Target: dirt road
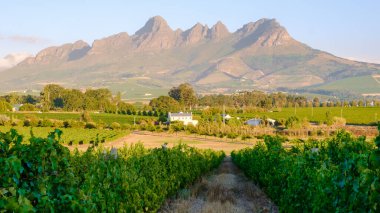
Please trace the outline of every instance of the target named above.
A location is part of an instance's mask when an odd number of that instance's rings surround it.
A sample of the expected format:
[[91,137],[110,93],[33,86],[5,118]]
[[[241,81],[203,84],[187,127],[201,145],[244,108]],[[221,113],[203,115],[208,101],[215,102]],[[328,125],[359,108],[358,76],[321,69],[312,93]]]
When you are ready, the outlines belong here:
[[249,180],[247,178],[232,162],[230,157],[226,157],[221,165],[214,173],[202,178],[202,180],[194,185],[189,189],[181,190],[178,194],[176,199],[169,199],[159,212],[168,213],[176,212],[180,213],[184,212],[189,213],[209,213],[232,212],[236,213],[245,212],[278,212],[278,208],[272,203],[260,189]]

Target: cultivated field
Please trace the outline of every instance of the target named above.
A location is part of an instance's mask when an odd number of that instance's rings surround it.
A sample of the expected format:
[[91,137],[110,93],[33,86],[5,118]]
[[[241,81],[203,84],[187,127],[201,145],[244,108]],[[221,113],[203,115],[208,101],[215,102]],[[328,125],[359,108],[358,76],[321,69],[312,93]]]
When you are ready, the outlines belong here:
[[287,118],[291,116],[296,116],[302,119],[306,117],[309,121],[314,122],[323,122],[326,118],[326,112],[330,111],[332,116],[341,117],[341,116],[346,119],[347,124],[364,125],[370,124],[380,120],[380,108],[378,107],[323,107],[313,107],[315,108],[307,107],[303,107],[301,108],[298,107],[294,108],[282,108],[281,110],[277,110],[265,112],[260,112],[245,114],[237,114],[233,116],[248,117],[257,117],[266,116],[273,119]]
[[[69,144],[70,142],[74,145],[78,145],[82,141],[81,143],[85,144],[89,144],[91,141],[95,143],[98,139],[100,143],[104,143],[109,141],[113,141],[130,133],[128,132],[130,131],[122,130],[96,129],[71,128],[59,128],[63,133],[61,137],[61,142],[65,144]],[[20,127],[0,126],[0,132],[8,132],[12,128],[16,130],[19,134],[23,136],[23,141],[28,142],[31,136],[31,131],[33,134],[36,137],[44,138],[48,136],[49,132],[53,132],[55,128],[51,127]]]
[[[38,118],[45,119],[68,120],[79,120],[81,114],[76,112],[45,112],[41,113],[33,112],[19,112],[15,113],[4,113],[6,114],[10,117],[12,117],[18,119],[24,119],[28,116],[34,116]],[[137,122],[144,118],[153,118],[148,116],[130,115],[115,114],[103,113],[90,113],[90,115],[93,121],[97,123],[102,122],[106,124],[110,124],[113,122],[117,122],[120,124],[134,124],[134,118],[136,122]]]

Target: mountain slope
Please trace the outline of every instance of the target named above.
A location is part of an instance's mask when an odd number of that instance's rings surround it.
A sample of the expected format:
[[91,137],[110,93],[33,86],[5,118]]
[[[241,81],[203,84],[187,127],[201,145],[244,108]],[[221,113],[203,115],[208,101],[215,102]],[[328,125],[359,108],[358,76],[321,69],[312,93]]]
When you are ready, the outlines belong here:
[[292,38],[284,27],[273,19],[261,19],[255,22],[248,23],[232,34],[222,22],[218,22],[210,28],[206,25],[198,23],[188,30],[173,30],[162,17],[157,16],[150,19],[142,28],[132,35],[124,32],[94,41],[91,45],[81,41],[56,47],[50,47],[41,51],[34,57],[28,58],[15,67],[1,73],[0,86],[0,91],[41,88],[46,83],[59,83],[69,87],[94,87],[107,86],[120,89],[120,85],[146,87],[146,91],[169,88],[180,83],[187,82],[192,83],[199,91],[216,92],[226,91],[230,92],[240,89],[260,89],[273,90],[277,88],[297,88],[315,85],[322,85],[347,78],[380,74],[380,65],[352,61],[336,57],[323,51],[316,50]]

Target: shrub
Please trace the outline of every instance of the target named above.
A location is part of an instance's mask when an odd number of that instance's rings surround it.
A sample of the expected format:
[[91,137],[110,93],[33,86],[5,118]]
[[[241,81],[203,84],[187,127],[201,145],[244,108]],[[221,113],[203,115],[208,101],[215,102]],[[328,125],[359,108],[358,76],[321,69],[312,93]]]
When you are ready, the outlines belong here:
[[49,119],[42,119],[44,120],[39,120],[38,123],[38,127],[53,127],[53,122]]
[[40,123],[40,120],[35,118],[28,118],[24,120],[23,125],[23,126],[28,127],[38,127]]
[[121,124],[121,129],[126,130],[132,129],[132,125],[128,124],[123,124],[122,126]]
[[63,126],[64,128],[68,128],[72,127],[71,124],[71,122],[67,120],[66,120],[64,121],[63,122]]
[[345,118],[337,117],[333,117],[333,125],[335,126],[342,127],[346,125],[346,120]]
[[81,121],[88,123],[88,122],[92,122],[92,119],[89,113],[87,112],[89,111],[84,111],[81,115]]
[[22,105],[19,109],[19,111],[35,111],[38,109],[32,104],[27,103],[27,104]]
[[12,111],[12,107],[9,103],[4,101],[0,101],[0,112]]
[[57,127],[61,128],[64,127],[64,123],[63,125],[64,122],[62,120],[50,119],[53,124],[53,127]]
[[0,115],[0,125],[3,126],[7,125],[9,123],[10,119],[8,116],[4,115]]
[[96,123],[93,122],[89,122],[85,124],[85,128],[88,129],[96,129],[97,128]]
[[333,119],[332,115],[330,111],[327,111],[325,115],[325,122],[324,123],[329,126],[331,126],[333,123]]
[[115,130],[116,129],[120,129],[121,127],[121,125],[117,122],[113,122],[111,125],[111,129]]
[[294,116],[290,116],[286,121],[285,124],[286,128],[295,128],[299,127],[300,123],[300,121],[298,117]]

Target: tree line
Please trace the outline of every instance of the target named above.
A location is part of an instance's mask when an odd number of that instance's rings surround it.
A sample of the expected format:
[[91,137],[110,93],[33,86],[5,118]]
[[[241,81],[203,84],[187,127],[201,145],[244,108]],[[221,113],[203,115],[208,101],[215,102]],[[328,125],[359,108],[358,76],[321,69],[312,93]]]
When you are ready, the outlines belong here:
[[76,89],[70,89],[54,84],[45,85],[39,96],[25,95],[20,95],[13,93],[6,95],[0,97],[0,111],[8,111],[12,110],[12,105],[17,104],[23,104],[20,110],[25,111],[34,111],[38,108],[42,111],[58,110],[59,111],[98,111],[110,113],[152,115],[162,115],[168,112],[183,111],[190,111],[201,108],[202,109],[206,107],[219,108],[219,112],[223,106],[228,110],[241,111],[248,112],[252,109],[270,110],[274,108],[297,107],[339,107],[362,106],[380,106],[380,100],[372,99],[339,100],[333,98],[323,101],[316,97],[309,99],[304,96],[278,92],[272,93],[267,93],[260,91],[248,91],[225,95],[221,94],[207,95],[198,95],[190,84],[185,83],[170,89],[167,95],[152,99],[148,105],[142,105],[139,110],[134,104],[123,102],[119,91],[115,96],[108,88],[90,89],[83,91]]

